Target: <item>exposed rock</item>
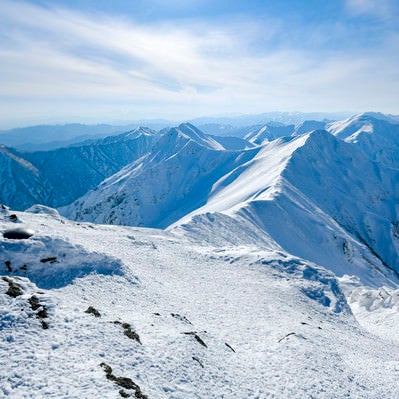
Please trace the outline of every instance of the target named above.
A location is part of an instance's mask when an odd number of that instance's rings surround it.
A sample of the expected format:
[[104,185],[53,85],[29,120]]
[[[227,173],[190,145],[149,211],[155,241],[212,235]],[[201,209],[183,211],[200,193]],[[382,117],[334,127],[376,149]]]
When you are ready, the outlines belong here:
[[[106,378],[111,381],[112,381],[119,386],[126,389],[135,391],[135,397],[139,399],[148,399],[148,397],[142,393],[141,389],[138,384],[137,384],[131,379],[127,377],[116,377],[112,372],[112,368],[107,364],[103,362],[99,365],[104,369],[106,376]],[[119,392],[122,397],[130,397],[128,396],[124,396],[121,394],[121,390],[125,395],[127,393],[121,389]]]
[[19,284],[18,284],[13,280],[9,278],[5,277],[3,277],[3,280],[7,282],[9,286],[8,291],[7,289],[6,294],[14,298],[15,298],[23,294],[23,291]]
[[207,345],[205,343],[198,335],[195,331],[191,331],[193,332],[184,332],[182,333],[186,335],[190,335],[194,336],[194,337],[198,343],[207,348]]
[[44,258],[40,259],[40,262],[43,263],[53,263],[57,262],[57,257],[47,257],[49,258]]
[[83,311],[88,314],[92,314],[96,317],[101,317],[101,315],[99,311],[93,307],[91,306],[89,306],[87,310]]

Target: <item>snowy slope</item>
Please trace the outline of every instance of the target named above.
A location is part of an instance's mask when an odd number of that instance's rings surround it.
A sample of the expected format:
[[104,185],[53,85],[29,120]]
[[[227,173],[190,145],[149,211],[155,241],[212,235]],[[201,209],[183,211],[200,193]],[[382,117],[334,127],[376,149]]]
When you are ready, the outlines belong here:
[[267,145],[250,161],[234,170],[215,183],[206,204],[180,220],[172,227],[186,231],[197,230],[202,215],[216,212],[223,213],[235,219],[240,217],[254,224],[272,238],[284,249],[296,255],[323,265],[341,276],[346,273],[360,275],[366,284],[379,284],[379,275],[392,274],[391,269],[399,270],[397,223],[398,217],[396,207],[398,200],[397,183],[399,179],[397,170],[376,168],[360,149],[336,139],[325,131],[316,131],[309,134],[289,139],[277,140]]
[[184,124],[172,129],[161,137],[150,153],[145,157],[125,167],[119,172],[107,179],[99,186],[69,206],[61,209],[61,213],[75,220],[82,220],[103,223],[156,227],[166,227],[183,216],[206,203],[208,196],[213,184],[232,169],[254,156],[259,149],[240,151],[226,151],[223,146],[211,137],[204,134],[190,124]]
[[[399,345],[397,339],[383,338],[383,324],[375,335],[363,328],[353,316],[333,274],[316,265],[287,253],[246,244],[244,236],[240,245],[216,245],[212,240],[196,242],[193,236],[187,238],[158,230],[74,223],[63,219],[47,209],[35,207],[35,213],[17,213],[22,225],[34,229],[36,235],[25,241],[0,239],[1,272],[0,285],[0,396],[14,398],[66,397],[71,398],[106,398],[127,397],[167,399],[222,398],[273,398],[394,398],[398,395]],[[13,226],[5,217],[0,223],[1,230]]]

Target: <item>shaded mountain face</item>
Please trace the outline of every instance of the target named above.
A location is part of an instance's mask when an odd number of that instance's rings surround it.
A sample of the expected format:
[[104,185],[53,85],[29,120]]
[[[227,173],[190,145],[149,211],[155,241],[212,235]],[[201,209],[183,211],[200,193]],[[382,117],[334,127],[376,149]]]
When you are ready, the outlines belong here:
[[[231,227],[225,229],[227,238],[230,229],[251,225],[251,231],[257,231],[256,235],[296,255],[327,266],[341,275],[350,270],[367,268],[366,279],[370,279],[369,267],[365,263],[371,264],[376,275],[382,270],[389,274],[394,270],[399,271],[398,232],[399,219],[397,212],[399,175],[397,168],[386,168],[387,160],[366,151],[362,145],[371,135],[357,134],[357,141],[341,139],[324,130],[317,130],[303,135],[295,134],[303,129],[305,124],[286,128],[290,136],[264,141],[262,145],[247,150],[227,151],[190,125],[182,125],[164,135],[150,153],[143,159],[126,167],[61,212],[74,219],[105,223],[178,229],[210,232],[209,219],[218,220]],[[393,136],[396,126],[385,120],[364,115],[360,118],[364,130],[370,123],[383,136],[385,127],[390,146],[396,144],[388,137]],[[338,131],[338,124],[328,124],[327,129]],[[308,122],[308,128],[316,127],[318,123]],[[340,123],[348,128],[348,120]],[[381,146],[385,141],[377,139]],[[231,217],[235,222],[226,222]],[[396,159],[389,159],[392,165]]]
[[104,179],[118,171],[125,165],[137,159],[149,151],[157,136],[155,132],[149,129],[140,128],[120,135],[95,141],[89,144],[58,149],[50,151],[41,151],[29,153],[25,153],[12,149],[2,148],[1,153],[2,162],[4,166],[1,170],[1,181],[3,185],[3,189],[0,195],[0,200],[15,209],[24,209],[36,203],[41,203],[49,206],[56,207],[68,204],[94,187]]
[[41,179],[39,170],[32,164],[13,150],[3,146],[0,146],[0,182],[2,188],[0,194],[0,201],[5,204],[9,204],[16,209],[25,209],[34,203],[38,202],[37,199],[42,199],[50,196],[50,189],[46,183]]

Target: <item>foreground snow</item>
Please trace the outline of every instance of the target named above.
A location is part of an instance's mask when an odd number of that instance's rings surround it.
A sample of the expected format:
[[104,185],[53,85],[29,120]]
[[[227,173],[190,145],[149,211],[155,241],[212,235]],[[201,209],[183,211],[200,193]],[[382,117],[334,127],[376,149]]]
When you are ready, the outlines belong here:
[[[355,319],[333,274],[314,264],[290,255],[265,238],[260,248],[256,230],[240,238],[226,219],[209,221],[214,229],[202,229],[202,236],[127,227],[97,225],[71,222],[46,209],[35,208],[33,213],[17,213],[19,223],[10,222],[7,214],[0,223],[1,230],[17,225],[35,229],[35,236],[25,241],[0,239],[1,274],[6,280],[0,278],[0,395],[15,398],[115,398],[124,395],[153,398],[393,398],[398,396],[399,358],[399,341],[386,332],[399,326],[397,318],[383,319],[372,328],[368,317],[376,308],[380,318],[383,311],[396,312],[397,298],[386,307],[364,301],[364,291],[373,292],[354,278],[346,277],[340,282],[360,323]],[[230,229],[231,239],[217,239],[217,233],[224,227]],[[14,297],[6,294],[12,284],[20,286],[21,294]],[[394,284],[386,278],[392,298],[396,298]],[[91,305],[100,315],[86,313]]]

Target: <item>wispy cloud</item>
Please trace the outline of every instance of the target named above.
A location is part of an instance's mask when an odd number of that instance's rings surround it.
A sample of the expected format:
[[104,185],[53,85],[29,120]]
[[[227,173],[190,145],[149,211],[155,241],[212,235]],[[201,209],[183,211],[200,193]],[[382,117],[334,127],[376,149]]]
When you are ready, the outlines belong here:
[[371,15],[376,17],[381,18],[387,22],[398,23],[397,19],[399,10],[398,4],[396,0],[346,0],[346,6],[349,12],[355,15]]
[[[3,0],[0,6],[0,118],[6,119],[11,112],[27,116],[42,113],[55,115],[66,120],[72,117],[84,119],[88,115],[105,117],[104,112],[109,111],[109,118],[166,117],[188,117],[202,114],[232,112],[260,112],[273,109],[300,110],[380,109],[392,112],[397,96],[391,92],[393,88],[399,92],[399,82],[394,61],[387,62],[385,48],[371,49],[370,56],[363,51],[349,54],[341,51],[320,48],[318,52],[311,51],[304,46],[276,45],[278,35],[286,34],[276,21],[235,19],[224,25],[213,24],[202,21],[165,22],[161,24],[140,24],[124,18],[89,14],[52,6],[45,8],[28,3]],[[383,94],[379,88],[386,87],[386,81],[390,81],[388,93]],[[391,39],[388,52],[397,44],[397,39]],[[350,0],[360,4],[362,0]],[[376,64],[379,57],[383,62]]]

